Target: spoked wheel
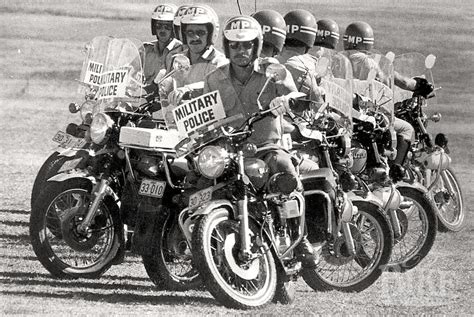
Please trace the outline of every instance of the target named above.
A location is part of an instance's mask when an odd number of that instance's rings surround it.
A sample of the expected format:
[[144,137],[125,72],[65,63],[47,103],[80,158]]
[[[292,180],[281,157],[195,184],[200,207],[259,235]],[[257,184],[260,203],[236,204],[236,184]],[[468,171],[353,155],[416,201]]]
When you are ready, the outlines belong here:
[[315,270],[303,270],[303,277],[306,283],[312,288],[317,291],[322,291],[337,290],[347,292],[358,292],[364,290],[375,282],[382,273],[382,269],[387,263],[390,257],[393,240],[393,236],[388,222],[377,205],[366,202],[354,201],[353,204],[357,207],[359,212],[355,215],[350,227],[356,250],[355,254],[350,254],[346,245],[345,239],[342,234],[332,241],[326,241],[323,246],[319,264]]
[[91,184],[87,180],[77,179],[71,179],[63,182],[52,182],[38,197],[30,217],[30,235],[33,248],[39,260],[43,265],[53,276],[63,278],[99,278],[111,265],[120,245],[120,225],[113,220],[118,212],[118,206],[112,201],[105,200],[100,203],[99,209],[90,227],[85,231],[81,230],[79,225],[82,223],[90,203]]
[[260,307],[270,302],[274,298],[277,281],[277,273],[273,255],[268,245],[260,235],[260,230],[252,222],[250,226],[251,240],[251,254],[246,256],[241,253],[240,246],[239,223],[229,217],[229,211],[223,208],[218,208],[201,218],[196,225],[193,234],[193,253],[195,264],[198,269],[202,279],[210,293],[221,303],[228,307],[246,309]]
[[183,291],[198,287],[201,283],[199,275],[197,271],[192,264],[192,253],[187,241],[178,224],[178,220],[171,215],[160,217],[160,222],[159,226],[160,230],[157,234],[158,238],[156,242],[156,247],[152,247],[152,255],[143,255],[143,262],[146,270],[149,276],[154,283],[161,288],[172,290]]
[[[441,176],[430,192],[431,197],[436,206],[439,223],[439,229],[444,232],[449,231],[458,232],[464,227],[465,221],[465,211],[463,203],[463,198],[461,188],[452,169],[448,169],[441,172]],[[435,171],[432,177],[435,178]]]
[[428,199],[419,191],[415,189],[407,187],[399,187],[398,189],[404,200],[406,207],[400,208],[397,212],[401,227],[401,237],[395,237],[395,243],[392,250],[392,255],[390,261],[387,265],[387,271],[404,272],[416,266],[428,253],[433,245],[436,236],[437,228],[437,220],[436,215]]

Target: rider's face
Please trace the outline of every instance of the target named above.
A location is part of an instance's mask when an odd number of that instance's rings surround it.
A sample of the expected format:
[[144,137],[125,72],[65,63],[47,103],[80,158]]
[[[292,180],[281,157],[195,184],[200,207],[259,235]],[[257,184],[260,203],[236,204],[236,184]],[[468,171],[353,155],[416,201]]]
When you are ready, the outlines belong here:
[[186,38],[186,43],[191,51],[196,54],[200,54],[203,53],[207,46],[208,31],[206,25],[187,25],[184,30]]
[[230,62],[238,66],[244,67],[248,66],[252,59],[254,45],[253,41],[239,42],[230,41],[228,45],[229,45],[229,56]]
[[173,29],[173,23],[171,22],[158,22],[156,23],[155,24],[155,28],[157,39],[160,42],[167,43],[170,39],[172,35]]

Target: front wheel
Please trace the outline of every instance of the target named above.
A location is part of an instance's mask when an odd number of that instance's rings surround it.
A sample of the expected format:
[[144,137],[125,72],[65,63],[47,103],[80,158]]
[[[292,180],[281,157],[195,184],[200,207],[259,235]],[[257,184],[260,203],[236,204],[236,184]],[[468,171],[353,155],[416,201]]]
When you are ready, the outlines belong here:
[[347,292],[359,292],[369,287],[379,278],[383,271],[384,266],[388,263],[391,253],[393,241],[393,235],[389,223],[378,206],[374,204],[364,201],[354,201],[353,205],[358,208],[358,213],[353,218],[350,224],[350,229],[355,245],[356,253],[353,255],[348,252],[343,234],[340,234],[337,238],[330,241],[325,241],[323,245],[319,263],[316,269],[309,270],[307,269],[303,270],[303,277],[306,283],[312,288],[317,291],[324,291],[337,290]]
[[155,285],[161,288],[169,290],[183,291],[196,288],[201,284],[201,280],[197,271],[192,265],[192,254],[186,238],[179,227],[178,220],[172,215],[160,215],[156,243],[152,248],[151,254],[142,256],[145,269],[148,275]]
[[[437,209],[437,213],[439,221],[439,230],[445,232],[449,231],[458,232],[465,226],[465,212],[461,188],[453,170],[449,168],[449,169],[442,171],[438,181],[430,192],[431,198],[435,202]],[[433,172],[433,177],[435,177],[435,172]]]
[[223,208],[218,208],[201,218],[197,223],[193,231],[193,256],[194,262],[209,292],[221,303],[228,307],[240,309],[249,309],[263,306],[271,301],[274,297],[278,278],[275,261],[268,244],[260,234],[259,228],[253,223],[249,224],[251,237],[251,254],[247,256],[240,252],[239,222],[230,217],[229,211]]
[[113,200],[106,199],[100,203],[97,214],[86,232],[79,230],[79,225],[84,218],[91,200],[91,185],[89,181],[84,179],[70,179],[63,182],[52,182],[40,193],[32,210],[30,218],[30,236],[33,249],[40,262],[53,276],[61,278],[98,278],[111,266],[120,244],[120,226],[117,220],[118,207]]
[[387,265],[387,271],[404,272],[413,268],[426,256],[433,246],[436,237],[437,227],[437,220],[435,212],[427,197],[421,192],[415,189],[408,187],[397,188],[404,200],[404,204],[408,203],[409,207],[397,209],[397,214],[401,229],[401,236],[396,238],[394,244],[390,261]]

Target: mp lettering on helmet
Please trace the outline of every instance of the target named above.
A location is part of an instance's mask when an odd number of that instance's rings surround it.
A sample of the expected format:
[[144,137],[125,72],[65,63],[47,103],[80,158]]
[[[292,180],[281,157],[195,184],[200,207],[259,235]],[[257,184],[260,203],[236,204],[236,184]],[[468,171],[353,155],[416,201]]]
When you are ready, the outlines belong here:
[[181,16],[180,17],[184,15],[185,15],[185,14],[187,10],[187,8],[183,8],[179,9],[179,10],[177,14],[177,16]]
[[240,29],[246,29],[251,28],[251,23],[249,21],[241,20],[236,20],[231,23],[230,28],[231,30],[235,29],[239,30]]
[[287,32],[289,33],[293,33],[297,32],[300,28],[300,26],[298,25],[294,25],[295,24],[291,25],[287,25]]
[[186,15],[197,15],[206,14],[206,10],[202,8],[198,7],[191,7],[187,10]]
[[171,7],[163,5],[159,6],[158,6],[156,10],[157,13],[173,13],[173,11]]
[[270,33],[272,32],[272,28],[270,26],[266,25],[262,25],[262,32],[263,34]]
[[318,28],[317,32],[317,36],[322,37],[327,37],[331,35],[331,32],[328,30],[319,30]]

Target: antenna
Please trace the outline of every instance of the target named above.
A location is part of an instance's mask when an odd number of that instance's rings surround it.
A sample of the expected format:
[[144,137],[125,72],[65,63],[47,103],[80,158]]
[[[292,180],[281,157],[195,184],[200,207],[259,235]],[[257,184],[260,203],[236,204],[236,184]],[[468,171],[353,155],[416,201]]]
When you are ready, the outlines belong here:
[[242,15],[242,13],[239,0],[236,1],[237,3],[240,15]]

